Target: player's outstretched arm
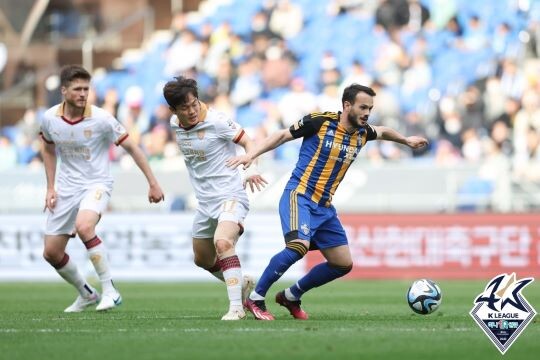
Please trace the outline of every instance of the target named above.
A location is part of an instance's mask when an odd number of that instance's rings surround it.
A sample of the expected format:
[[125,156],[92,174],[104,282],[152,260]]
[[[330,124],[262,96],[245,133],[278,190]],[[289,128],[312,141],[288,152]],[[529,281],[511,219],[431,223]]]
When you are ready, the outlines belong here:
[[226,165],[233,168],[237,168],[240,165],[244,165],[244,169],[247,169],[258,156],[276,148],[282,144],[286,142],[294,139],[291,134],[289,129],[283,129],[275,132],[269,136],[253,147],[253,149],[249,151],[244,155],[234,157],[226,161]]
[[137,165],[141,170],[145,176],[148,182],[149,186],[148,198],[150,203],[157,203],[164,200],[164,195],[152,171],[144,154],[141,149],[128,138],[121,143],[121,145],[132,157]]
[[56,204],[56,200],[57,196],[55,188],[55,178],[57,158],[56,156],[55,143],[47,143],[43,141],[42,151],[42,156],[46,173],[47,189],[44,210],[48,208],[52,213]]
[[[256,166],[251,166],[247,171],[245,177],[243,185],[245,189],[248,184],[252,193],[255,191],[255,187],[259,192],[269,183],[260,175]],[[238,144],[244,148],[246,154],[251,152],[255,150],[255,145],[252,139],[246,134],[239,140]]]
[[428,140],[423,137],[419,136],[410,136],[406,137],[395,130],[385,126],[372,126],[377,133],[377,140],[385,140],[392,141],[406,145],[414,149],[420,148],[428,145]]

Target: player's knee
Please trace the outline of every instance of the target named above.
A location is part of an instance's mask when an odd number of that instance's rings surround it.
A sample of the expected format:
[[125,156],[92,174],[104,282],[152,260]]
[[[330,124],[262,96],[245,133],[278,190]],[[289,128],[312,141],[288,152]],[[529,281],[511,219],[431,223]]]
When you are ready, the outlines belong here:
[[86,222],[81,222],[76,224],[76,229],[77,233],[82,240],[85,241],[89,240],[95,236],[95,230],[94,225]]
[[227,256],[231,256],[234,255],[234,242],[228,239],[216,239],[215,242],[216,253],[217,253],[219,257]]
[[302,242],[298,241],[290,241],[286,243],[286,248],[292,251],[298,258],[299,259],[303,258],[307,253],[309,250],[308,245]]
[[353,266],[353,264],[351,263],[345,265],[339,264],[335,264],[329,263],[329,266],[333,268],[336,273],[339,277],[345,276],[347,274],[352,270]]
[[212,267],[215,263],[215,259],[208,259],[204,257],[196,255],[195,253],[194,260],[194,262],[196,266],[204,269],[208,269]]
[[53,266],[61,262],[64,256],[64,252],[54,251],[56,250],[45,248],[43,252],[43,257],[47,262]]

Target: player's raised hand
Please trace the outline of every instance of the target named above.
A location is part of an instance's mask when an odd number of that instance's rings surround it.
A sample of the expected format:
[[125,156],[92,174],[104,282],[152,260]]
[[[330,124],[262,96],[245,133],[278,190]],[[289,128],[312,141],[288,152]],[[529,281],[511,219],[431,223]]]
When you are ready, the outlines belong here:
[[250,176],[246,176],[246,177],[244,181],[244,189],[246,188],[247,184],[249,184],[251,192],[254,193],[255,191],[255,186],[259,192],[260,191],[269,183],[260,175],[256,174]]
[[163,200],[164,200],[164,195],[159,185],[160,184],[152,184],[149,189],[148,198],[150,203],[157,203]]
[[244,154],[244,155],[237,156],[229,159],[226,161],[226,166],[236,169],[239,165],[244,165],[243,169],[245,169],[249,168],[253,161],[253,160],[248,154]]
[[406,138],[406,142],[408,146],[414,149],[417,149],[428,145],[428,140],[422,137],[418,136],[410,136]]
[[54,208],[56,205],[57,194],[55,190],[53,189],[48,189],[46,194],[45,205],[43,210],[44,212],[47,208],[52,214]]

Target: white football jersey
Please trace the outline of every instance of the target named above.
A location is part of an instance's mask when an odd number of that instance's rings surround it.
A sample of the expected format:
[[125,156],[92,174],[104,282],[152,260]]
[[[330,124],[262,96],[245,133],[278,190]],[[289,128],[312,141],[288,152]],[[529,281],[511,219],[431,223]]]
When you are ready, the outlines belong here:
[[60,163],[57,179],[58,191],[66,193],[75,192],[87,189],[96,184],[103,184],[112,191],[113,179],[110,173],[109,148],[112,143],[118,145],[127,138],[128,134],[124,126],[105,110],[92,105],[86,107],[82,118],[74,121],[67,120],[64,116],[64,107],[62,103],[47,110],[44,114],[41,126],[41,135],[46,142],[55,144]]
[[225,113],[209,109],[204,119],[191,128],[182,128],[177,117],[173,115],[170,122],[172,128],[176,134],[176,140],[183,155],[186,166],[200,206],[220,202],[227,198],[233,197],[247,204],[247,197],[239,170],[230,168],[225,165],[226,160],[237,155],[237,144],[244,135],[244,131],[240,125],[230,119]]

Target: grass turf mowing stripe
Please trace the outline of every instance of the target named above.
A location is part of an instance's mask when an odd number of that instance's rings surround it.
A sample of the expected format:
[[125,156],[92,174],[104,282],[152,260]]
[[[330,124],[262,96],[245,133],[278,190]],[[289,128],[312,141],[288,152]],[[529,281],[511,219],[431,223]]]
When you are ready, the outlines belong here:
[[[440,310],[428,316],[414,314],[407,305],[405,295],[410,282],[398,281],[338,281],[307,293],[303,303],[311,318],[307,321],[295,321],[286,310],[273,302],[273,294],[290,284],[276,284],[269,293],[267,306],[276,316],[276,322],[254,321],[251,316],[246,321],[226,322],[219,320],[228,308],[225,286],[219,282],[197,283],[123,283],[117,284],[126,302],[119,308],[103,313],[89,309],[82,313],[65,314],[61,311],[76,298],[76,292],[64,283],[0,283],[0,354],[7,359],[54,359],[59,353],[70,354],[78,359],[110,358],[131,360],[140,359],[274,359],[278,356],[297,359],[325,359],[334,358],[369,359],[416,359],[422,358],[451,359],[484,359],[503,358],[468,314],[475,298],[487,284],[481,281],[439,281],[443,294],[443,301]],[[506,353],[504,359],[535,359],[540,351],[540,324],[535,319]],[[523,292],[536,311],[540,310],[540,286],[535,282]]]

